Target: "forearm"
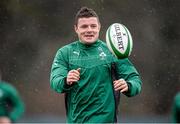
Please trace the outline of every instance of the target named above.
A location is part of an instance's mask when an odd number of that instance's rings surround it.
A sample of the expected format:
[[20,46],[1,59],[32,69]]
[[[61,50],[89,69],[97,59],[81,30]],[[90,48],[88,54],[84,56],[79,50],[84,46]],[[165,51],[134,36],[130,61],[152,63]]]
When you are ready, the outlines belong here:
[[69,91],[71,87],[72,86],[67,85],[66,81],[66,77],[55,77],[51,79],[50,84],[51,88],[57,92],[60,93],[64,93]]
[[19,99],[14,107],[14,108],[10,114],[10,118],[12,122],[16,122],[22,115],[24,113],[25,109],[23,101],[22,101]]
[[128,91],[124,93],[125,95],[129,97],[137,95],[139,92],[140,94],[142,82],[139,74],[136,69],[133,65],[128,59],[123,59],[125,60],[118,61],[117,66],[119,79],[122,78],[127,82],[128,86]]
[[128,87],[128,91],[124,94],[129,97],[134,96],[140,93],[141,89],[141,84],[142,84],[141,80],[139,76],[134,76],[136,77],[132,77],[134,78],[127,81]]
[[16,122],[22,115],[24,113],[25,109],[24,103],[20,96],[18,92],[15,93],[15,91],[12,95],[11,99],[12,103],[12,109],[9,115],[10,118],[12,122]]

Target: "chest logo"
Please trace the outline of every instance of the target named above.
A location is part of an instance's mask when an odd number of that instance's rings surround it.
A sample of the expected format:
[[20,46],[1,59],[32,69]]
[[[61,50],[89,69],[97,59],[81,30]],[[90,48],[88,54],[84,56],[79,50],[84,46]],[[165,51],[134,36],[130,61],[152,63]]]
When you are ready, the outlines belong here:
[[104,60],[106,56],[107,55],[103,52],[102,51],[99,55],[102,61],[103,60]]
[[101,47],[98,47],[98,49],[100,53],[99,55],[101,60],[104,60],[106,56],[106,55]]
[[79,56],[79,52],[75,51],[73,51],[73,53]]

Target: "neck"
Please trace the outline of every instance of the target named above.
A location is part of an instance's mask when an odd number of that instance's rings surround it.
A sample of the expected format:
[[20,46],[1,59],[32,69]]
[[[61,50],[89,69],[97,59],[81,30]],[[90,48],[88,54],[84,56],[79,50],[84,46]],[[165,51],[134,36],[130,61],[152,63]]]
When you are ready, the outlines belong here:
[[84,44],[85,45],[91,45],[97,42],[98,40],[98,39],[95,41],[91,43],[85,42],[84,42],[79,39],[80,43]]

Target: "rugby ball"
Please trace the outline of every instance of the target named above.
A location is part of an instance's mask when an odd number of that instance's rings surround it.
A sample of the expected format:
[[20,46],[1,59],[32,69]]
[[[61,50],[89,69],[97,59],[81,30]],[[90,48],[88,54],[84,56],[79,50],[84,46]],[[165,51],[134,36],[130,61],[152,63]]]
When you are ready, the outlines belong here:
[[132,37],[128,29],[122,24],[118,23],[113,23],[115,24],[110,25],[106,32],[106,43],[109,50],[119,59],[121,59],[129,57],[131,53],[133,45],[133,42]]

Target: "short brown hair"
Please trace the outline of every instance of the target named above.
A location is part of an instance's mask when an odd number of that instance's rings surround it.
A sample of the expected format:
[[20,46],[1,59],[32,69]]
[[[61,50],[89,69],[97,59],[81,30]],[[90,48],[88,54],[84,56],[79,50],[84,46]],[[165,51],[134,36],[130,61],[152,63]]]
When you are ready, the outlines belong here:
[[79,17],[80,18],[86,18],[93,17],[97,17],[97,18],[99,22],[99,18],[95,11],[93,9],[86,7],[82,7],[77,13],[75,17],[75,25],[77,25]]

